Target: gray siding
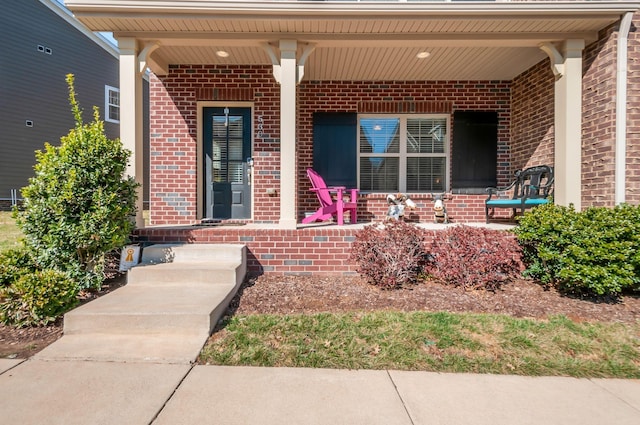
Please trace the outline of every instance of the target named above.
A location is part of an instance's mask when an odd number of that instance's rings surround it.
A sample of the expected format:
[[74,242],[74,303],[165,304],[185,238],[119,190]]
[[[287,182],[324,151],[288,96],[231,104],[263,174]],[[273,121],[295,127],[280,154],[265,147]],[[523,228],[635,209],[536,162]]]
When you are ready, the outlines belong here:
[[[65,75],[73,72],[79,101],[84,110],[84,122],[92,120],[93,105],[98,106],[104,120],[104,85],[119,87],[118,74],[118,60],[37,0],[3,0],[3,10],[0,19],[0,110],[0,199],[10,197],[10,189],[19,189],[25,186],[32,175],[35,162],[34,151],[43,148],[45,141],[58,146],[60,137],[67,134],[73,126],[73,118],[70,111]],[[119,125],[105,122],[105,129],[108,137],[115,138],[119,136]],[[38,44],[52,50],[50,54],[38,51]],[[33,128],[25,125],[27,120],[33,121]]]

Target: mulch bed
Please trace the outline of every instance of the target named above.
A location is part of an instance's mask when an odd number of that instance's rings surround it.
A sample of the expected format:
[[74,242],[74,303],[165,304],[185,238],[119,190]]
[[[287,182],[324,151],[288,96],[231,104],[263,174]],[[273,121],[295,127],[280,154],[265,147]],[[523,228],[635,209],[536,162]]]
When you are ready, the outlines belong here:
[[387,310],[400,311],[438,311],[506,314],[511,316],[542,319],[552,315],[564,315],[575,321],[600,321],[633,324],[640,322],[640,294],[631,294],[616,298],[582,298],[563,296],[556,291],[527,280],[518,280],[505,285],[494,292],[479,290],[466,291],[461,288],[447,286],[431,282],[426,282],[395,290],[382,289],[368,284],[360,277],[275,276],[264,276],[247,280],[233,301],[228,312],[239,314],[283,314]]

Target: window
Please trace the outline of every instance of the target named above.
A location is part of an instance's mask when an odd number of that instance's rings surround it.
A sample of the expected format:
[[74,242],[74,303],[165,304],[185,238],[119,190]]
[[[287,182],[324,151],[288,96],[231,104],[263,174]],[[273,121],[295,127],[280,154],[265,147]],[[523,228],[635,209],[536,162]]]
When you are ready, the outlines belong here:
[[422,116],[410,115],[388,116],[377,115],[375,116],[360,116],[358,122],[358,150],[359,154],[358,167],[359,188],[363,191],[398,192],[444,192],[447,188],[447,168],[449,151],[448,132],[448,116]]
[[119,89],[109,86],[105,86],[105,121],[115,123],[119,123],[119,112],[120,108],[119,95]]

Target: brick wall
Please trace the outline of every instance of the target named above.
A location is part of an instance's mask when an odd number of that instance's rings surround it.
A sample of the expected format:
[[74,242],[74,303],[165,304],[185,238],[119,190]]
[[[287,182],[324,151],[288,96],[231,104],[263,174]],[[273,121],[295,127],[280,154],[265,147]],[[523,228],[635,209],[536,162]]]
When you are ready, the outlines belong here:
[[[247,264],[249,272],[255,274],[275,274],[306,275],[316,274],[329,275],[352,275],[356,273],[355,265],[348,260],[352,243],[358,230],[353,228],[340,228],[334,227],[297,229],[299,230],[229,228],[223,227],[211,228],[196,227],[188,229],[149,228],[136,230],[136,241],[143,243],[166,243],[170,242],[199,243],[245,244],[247,248]],[[432,237],[434,231],[426,231],[426,238]]]
[[543,164],[554,165],[554,87],[555,79],[550,67],[549,60],[547,59],[542,61],[514,79],[512,83],[511,104],[512,108],[511,145],[512,162],[513,168],[511,172],[531,166]]
[[[151,75],[151,104],[151,205],[150,220],[152,225],[194,223],[201,212],[197,210],[197,101],[210,101],[249,102],[254,106],[254,134],[258,134],[258,117],[262,118],[262,137],[254,140],[254,222],[271,223],[279,220],[279,197],[266,194],[269,188],[279,189],[279,86],[272,77],[270,66],[233,66],[182,65],[170,67],[168,75],[159,77]],[[304,170],[313,164],[313,113],[317,111],[328,112],[382,112],[451,113],[457,110],[474,110],[497,111],[499,116],[498,141],[499,182],[506,185],[511,175],[509,144],[510,112],[510,84],[506,82],[483,81],[473,82],[446,81],[442,82],[303,82],[298,88],[297,152],[298,158],[298,196],[297,203],[300,219],[304,212],[317,208],[317,201],[308,189],[309,185]],[[374,219],[383,217],[387,208],[384,196],[363,196],[360,202],[364,217]],[[484,218],[475,207],[469,209],[453,208],[452,218],[461,221],[476,221]]]
[[208,101],[249,102],[253,104],[255,117],[262,116],[264,137],[255,139],[253,156],[255,168],[254,207],[256,211],[255,222],[276,222],[279,217],[279,202],[277,198],[269,197],[265,189],[272,187],[279,188],[279,98],[280,88],[271,75],[271,66],[231,66],[217,67],[198,65],[171,66],[168,75],[159,77],[152,75],[150,79],[151,173],[150,221],[152,225],[175,224],[190,224],[195,222],[197,217],[202,215],[202,211],[197,211],[197,124],[197,101]]
[[[618,23],[600,32],[598,41],[586,47],[583,56],[583,115],[582,136],[583,140],[582,177],[582,206],[613,206],[615,190],[615,142],[616,56]],[[545,163],[554,164],[554,76],[546,59],[515,78],[512,85],[512,104],[511,150],[514,169]],[[635,204],[640,202],[640,105],[640,35],[632,30],[629,37],[627,132],[627,182],[626,201]],[[636,16],[633,21],[636,26],[640,25],[640,17]]]
[[582,207],[595,206],[614,206],[615,164],[615,125],[616,116],[615,112],[616,86],[616,52],[618,23],[600,32],[599,41],[586,47],[583,57],[583,109],[582,142],[583,151],[582,166]]
[[[308,186],[305,169],[313,164],[313,112],[324,112],[389,113],[403,111],[409,111],[419,113],[451,113],[460,110],[497,111],[499,116],[498,139],[498,180],[500,185],[507,184],[511,174],[509,143],[510,113],[510,86],[509,82],[493,81],[462,82],[458,81],[416,82],[311,82],[302,82],[299,87],[298,129],[298,180],[304,184],[299,185],[298,198],[298,211],[309,211],[316,207],[317,201],[313,194],[306,190]],[[385,196],[378,194],[362,196],[358,205],[364,220],[381,219],[386,215],[387,207]],[[450,212],[453,219],[459,222],[484,220],[484,206],[480,215],[477,207],[469,207],[469,209],[455,208]],[[418,208],[427,221],[431,220],[430,202],[422,203],[427,194],[411,194],[412,199],[422,205],[428,206],[427,209]],[[484,200],[487,196],[475,194],[475,198]]]
[[627,105],[627,151],[626,174],[627,178],[626,193],[626,202],[637,205],[640,204],[640,31],[636,30],[640,27],[640,14],[636,13],[633,20],[632,29],[629,35],[629,47]]
[[321,229],[282,230],[278,229],[241,229],[219,228],[195,228],[190,231],[158,229],[137,229],[138,241],[144,242],[233,243],[245,244],[248,250],[247,261],[248,268],[252,273],[293,274],[306,274],[319,273],[331,275],[351,274],[355,272],[354,265],[347,262],[351,244],[355,239],[355,230],[331,228]]

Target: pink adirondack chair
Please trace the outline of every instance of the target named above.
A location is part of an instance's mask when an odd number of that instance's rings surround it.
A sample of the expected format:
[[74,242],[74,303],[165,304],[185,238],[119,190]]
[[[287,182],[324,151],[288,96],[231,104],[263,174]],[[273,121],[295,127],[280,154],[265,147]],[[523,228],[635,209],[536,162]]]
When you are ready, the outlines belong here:
[[[309,167],[306,171],[312,185],[311,191],[315,192],[320,202],[321,206],[315,213],[303,219],[301,223],[311,223],[317,221],[324,221],[329,220],[332,216],[336,216],[338,225],[344,225],[344,210],[349,211],[351,223],[357,223],[357,195],[358,189],[347,189],[344,187],[328,187],[322,177]],[[350,191],[350,201],[344,202],[344,194]],[[336,193],[335,199],[331,194]]]

